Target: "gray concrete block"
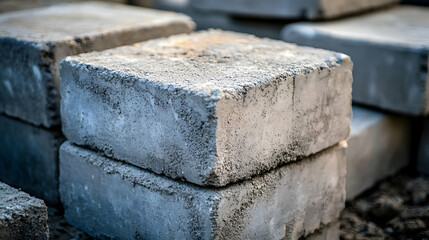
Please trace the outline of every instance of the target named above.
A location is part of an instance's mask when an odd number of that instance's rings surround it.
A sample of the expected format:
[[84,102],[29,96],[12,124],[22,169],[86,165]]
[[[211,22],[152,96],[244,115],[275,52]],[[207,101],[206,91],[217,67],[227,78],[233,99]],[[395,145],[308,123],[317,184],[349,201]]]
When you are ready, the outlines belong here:
[[267,0],[263,1],[257,0],[191,0],[191,5],[196,8],[201,10],[226,12],[231,14],[255,17],[264,18],[297,19],[308,19],[312,20],[319,19],[330,19],[357,13],[374,9],[391,5],[400,1],[396,0],[350,0],[346,1],[342,0],[302,0],[298,1],[294,0]]
[[351,78],[352,64],[347,56],[333,52],[299,47],[279,41],[258,38],[249,35],[213,30],[186,35],[181,35],[101,52],[68,57],[61,63],[62,93],[61,111],[64,134],[71,142],[102,152],[106,155],[172,177],[203,185],[221,186],[253,176],[287,162],[316,153],[348,138],[351,115]]
[[349,146],[347,156],[347,178],[346,185],[347,199],[350,200],[372,187],[379,181],[395,173],[408,164],[410,159],[411,135],[411,125],[409,119],[399,116],[391,115],[359,107],[353,107],[353,118],[351,122],[351,135],[347,141]]
[[48,218],[47,208],[43,201],[30,196],[26,193],[20,191],[0,182],[0,239],[14,240],[31,239],[37,240],[42,239],[44,240],[49,238],[49,231],[47,222]]
[[78,147],[66,142],[60,147],[60,191],[65,210],[65,217],[72,224],[94,236],[103,239],[283,239],[295,239],[310,234],[319,228],[337,219],[345,203],[346,145],[344,141],[339,144],[303,160],[287,165],[245,181],[220,188],[205,188],[192,184],[169,179],[122,162],[112,160],[92,151]]
[[351,56],[354,66],[353,101],[359,103],[401,113],[416,115],[427,115],[429,111],[428,71],[429,35],[429,9],[410,6],[402,6],[357,17],[325,23],[299,23],[286,26],[283,32],[283,40],[304,45],[318,47],[342,52]]
[[102,50],[154,38],[192,31],[194,24],[187,16],[173,13],[127,6],[119,4],[95,2],[86,2],[88,3],[65,4],[42,8],[9,13],[0,15],[0,50],[2,54],[0,61],[0,112],[18,118],[36,125],[41,125],[45,127],[52,127],[60,124],[59,113],[59,74],[58,65],[60,60],[67,56],[74,55],[85,52]]
[[426,118],[423,122],[423,128],[418,151],[417,170],[422,173],[428,174],[429,176],[429,119]]
[[16,188],[20,188],[34,196],[44,199],[49,204],[54,205],[59,204],[58,179],[58,155],[59,147],[64,139],[60,131],[51,131],[35,127],[17,120],[0,115],[0,180]]

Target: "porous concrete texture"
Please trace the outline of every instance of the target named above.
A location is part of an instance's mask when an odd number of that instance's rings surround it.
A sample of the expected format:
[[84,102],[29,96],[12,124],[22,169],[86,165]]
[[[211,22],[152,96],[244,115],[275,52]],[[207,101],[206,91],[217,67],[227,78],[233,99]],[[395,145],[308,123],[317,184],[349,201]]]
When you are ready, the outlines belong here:
[[308,19],[312,20],[319,19],[330,19],[357,13],[370,10],[395,4],[399,0],[312,0],[265,0],[263,1],[259,0],[191,0],[191,5],[196,8],[201,10],[226,12],[231,14],[254,17],[267,18],[294,19]]
[[11,119],[0,115],[0,180],[16,188],[20,188],[34,196],[44,199],[48,204],[53,205],[59,204],[58,179],[58,153],[60,144],[65,140],[60,131],[50,131],[27,124],[15,119]]
[[49,231],[47,222],[48,218],[47,208],[43,201],[30,196],[26,193],[20,191],[0,182],[0,239],[9,240],[20,240],[25,239],[44,240],[49,238]]
[[407,114],[416,115],[425,115],[429,113],[428,69],[429,37],[429,8],[410,6],[405,5],[370,14],[326,23],[297,23],[286,26],[283,32],[283,37],[285,41],[297,43],[301,45],[312,46],[338,51],[350,55],[354,64],[353,102]]
[[419,172],[424,173],[429,175],[429,120],[427,117],[423,122],[423,126],[420,143],[419,146],[418,154],[417,169]]
[[406,117],[391,115],[368,109],[354,106],[353,109],[353,118],[351,122],[351,134],[347,141],[349,146],[347,156],[347,176],[346,187],[347,199],[350,200],[372,187],[379,181],[395,173],[409,163],[411,151],[411,123]]
[[205,188],[189,183],[172,180],[122,162],[112,160],[92,151],[72,145],[67,141],[60,147],[60,191],[65,210],[66,220],[95,237],[103,239],[275,239],[296,239],[307,235],[337,219],[345,203],[346,145],[344,141],[330,148],[303,160],[286,165],[246,181],[219,188]]
[[59,113],[59,75],[58,64],[60,60],[67,56],[86,52],[102,50],[154,38],[189,32],[194,28],[194,23],[187,16],[174,13],[128,6],[113,3],[87,2],[86,3],[64,4],[42,8],[9,13],[0,15],[0,50],[2,54],[0,61],[0,112],[18,118],[36,125],[41,125],[48,128],[60,124]]
[[64,134],[72,142],[102,152],[107,156],[122,160],[167,176],[181,179],[201,185],[221,186],[244,179],[329,147],[348,137],[351,114],[351,103],[352,63],[347,55],[316,49],[299,47],[279,41],[257,38],[250,35],[213,30],[189,34],[185,34],[95,53],[84,54],[67,58],[61,63],[62,93],[61,111]]

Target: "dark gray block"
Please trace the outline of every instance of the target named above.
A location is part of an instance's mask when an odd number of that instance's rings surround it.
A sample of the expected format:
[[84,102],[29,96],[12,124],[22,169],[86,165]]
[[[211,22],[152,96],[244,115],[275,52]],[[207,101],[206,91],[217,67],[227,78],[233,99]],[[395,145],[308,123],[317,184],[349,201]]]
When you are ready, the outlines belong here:
[[173,13],[127,6],[119,4],[95,2],[65,4],[42,8],[9,13],[0,15],[0,51],[2,55],[0,59],[0,112],[18,118],[36,125],[41,125],[48,128],[60,124],[59,113],[59,74],[58,65],[60,60],[67,56],[74,55],[85,52],[102,50],[154,38],[192,31],[194,24],[187,16]]
[[43,201],[30,196],[26,193],[20,191],[0,182],[0,239],[9,240],[21,240],[25,239],[44,240],[49,238],[49,231],[47,222],[48,218],[47,208]]
[[347,178],[346,185],[347,199],[350,200],[372,187],[379,181],[395,173],[409,163],[411,154],[410,150],[411,146],[411,123],[409,119],[404,117],[387,114],[359,107],[353,107],[353,117],[351,123],[351,134],[347,141],[349,146],[347,156]]
[[232,14],[264,18],[300,19],[329,19],[370,10],[390,5],[399,2],[398,0],[350,0],[346,1],[342,0],[263,0],[265,1],[257,0],[191,0],[191,5],[196,8],[201,10],[226,12]]
[[328,51],[298,47],[294,45],[244,34],[213,30],[180,35],[100,52],[68,57],[61,63],[62,97],[61,113],[64,133],[71,142],[97,150],[112,158],[119,159],[170,177],[183,179],[201,185],[223,186],[229,183],[248,178],[287,162],[316,153],[348,138],[351,115],[351,78],[352,64],[347,56]]
[[38,128],[26,123],[0,115],[0,180],[16,188],[20,188],[33,195],[43,199],[49,204],[55,205],[59,203],[58,180],[58,153],[59,147],[64,139],[60,131],[52,131]]
[[384,109],[412,115],[427,115],[429,111],[429,92],[428,88],[429,76],[428,72],[429,34],[429,8],[424,8],[406,5],[395,8],[347,19],[324,23],[299,23],[286,26],[283,32],[283,37],[285,41],[297,43],[303,45],[318,47],[342,52],[350,55],[354,64],[353,101],[359,103]]
[[303,237],[328,224],[336,221],[345,204],[346,146],[345,142],[300,161],[282,167],[248,180],[221,188],[204,188],[188,183],[172,180],[121,162],[111,160],[96,153],[64,142],[60,150],[60,191],[65,210],[66,219],[72,224],[101,239],[273,239],[296,239]]
[[422,133],[419,146],[418,158],[417,165],[417,170],[422,173],[428,174],[429,176],[429,119],[425,119],[423,122],[423,126]]

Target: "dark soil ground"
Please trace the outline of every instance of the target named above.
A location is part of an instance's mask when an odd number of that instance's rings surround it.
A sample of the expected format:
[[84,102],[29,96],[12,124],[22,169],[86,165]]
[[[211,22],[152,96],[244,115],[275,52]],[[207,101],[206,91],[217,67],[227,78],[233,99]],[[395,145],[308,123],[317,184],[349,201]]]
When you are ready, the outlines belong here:
[[[346,208],[343,212],[340,219],[341,231],[341,239],[347,240],[372,239],[429,239],[429,176],[411,176],[405,173],[401,173],[382,182],[372,189],[363,194],[354,201],[347,203]],[[61,240],[87,240],[92,239],[91,237],[68,224],[62,215],[61,211],[51,208],[49,211],[49,217],[50,239]]]
[[405,173],[401,173],[384,181],[374,188],[370,190],[351,202],[347,203],[346,208],[343,212],[340,220],[341,228],[341,239],[429,239],[429,176],[411,176]]

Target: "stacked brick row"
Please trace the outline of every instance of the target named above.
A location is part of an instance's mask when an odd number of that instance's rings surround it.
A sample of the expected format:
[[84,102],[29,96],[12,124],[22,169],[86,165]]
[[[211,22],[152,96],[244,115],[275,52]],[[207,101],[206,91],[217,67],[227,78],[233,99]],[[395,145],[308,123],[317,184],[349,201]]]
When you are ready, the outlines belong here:
[[8,13],[0,15],[0,50],[2,54],[0,61],[0,130],[0,180],[43,199],[50,205],[59,205],[58,158],[59,146],[64,140],[61,130],[59,104],[60,100],[59,89],[60,85],[59,72],[59,63],[64,57],[81,53],[101,50],[154,38],[191,31],[194,25],[189,18],[183,15],[143,9],[116,4],[100,3],[89,3],[67,4],[43,8]]
[[345,203],[346,148],[351,110],[352,63],[346,55],[316,49],[299,47],[279,41],[258,38],[250,35],[211,30],[150,41],[123,47],[66,58],[61,64],[61,115],[64,133],[68,140],[60,149],[60,190],[66,217],[72,223],[97,238],[190,239],[272,239],[309,237],[338,238],[337,219]]

